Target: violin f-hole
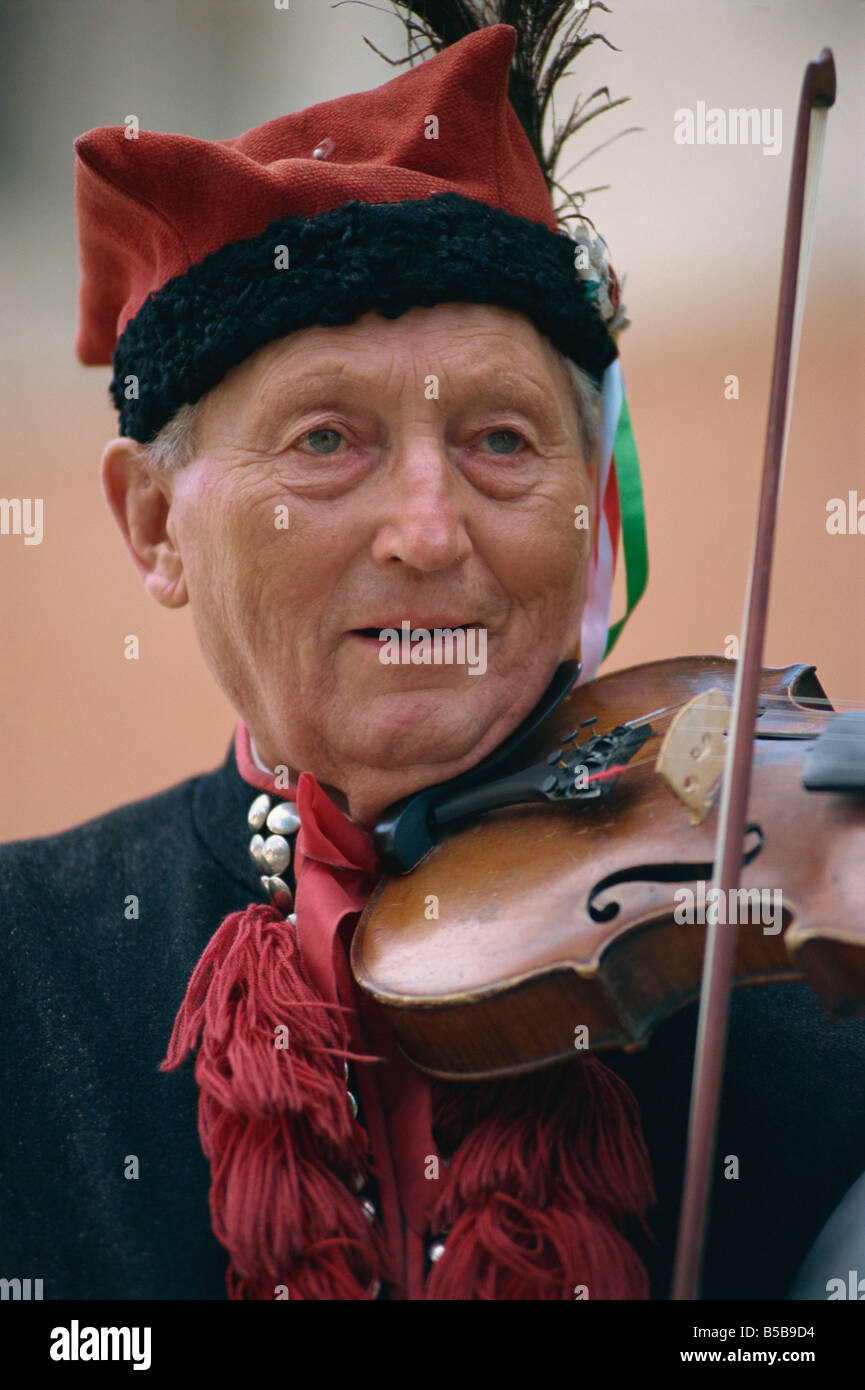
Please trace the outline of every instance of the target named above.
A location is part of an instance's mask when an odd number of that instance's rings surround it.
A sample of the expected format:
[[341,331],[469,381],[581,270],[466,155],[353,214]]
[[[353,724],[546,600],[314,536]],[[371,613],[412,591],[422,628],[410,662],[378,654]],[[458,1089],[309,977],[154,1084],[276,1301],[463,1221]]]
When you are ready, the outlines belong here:
[[[615,900],[600,905],[597,900],[611,888],[624,883],[653,882],[675,883],[679,884],[712,879],[714,867],[712,860],[701,863],[681,863],[636,865],[608,874],[593,887],[588,897],[586,908],[589,918],[598,923],[608,923],[616,917],[621,909],[621,904]],[[745,832],[745,846],[742,859],[743,866],[753,861],[763,848],[764,838],[762,829],[757,823],[748,823]],[[748,846],[748,837],[754,837],[754,842]]]

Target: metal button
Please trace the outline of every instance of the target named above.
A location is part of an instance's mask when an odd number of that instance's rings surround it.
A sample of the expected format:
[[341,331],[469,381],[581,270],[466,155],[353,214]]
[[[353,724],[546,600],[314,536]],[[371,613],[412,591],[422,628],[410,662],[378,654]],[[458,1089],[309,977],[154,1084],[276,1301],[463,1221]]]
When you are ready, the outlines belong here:
[[300,829],[300,817],[297,812],[297,807],[293,801],[280,801],[279,805],[274,807],[267,818],[267,829],[273,831],[273,835],[293,835],[295,831]]
[[254,831],[261,831],[271,806],[271,798],[266,794],[261,794],[252,802],[248,814],[248,825]]
[[375,1219],[377,1214],[375,1206],[370,1199],[363,1199],[360,1205],[363,1212],[367,1219],[371,1222]]
[[357,1119],[358,1113],[358,1104],[356,1099],[352,1092],[347,1090],[347,1095],[353,1118]]
[[293,895],[288,885],[279,876],[262,876],[262,885],[270,897],[274,906],[279,910],[286,913],[293,905]]
[[262,854],[269,871],[273,875],[279,875],[285,872],[291,862],[291,847],[288,841],[282,836],[273,834],[263,842]]
[[438,1242],[430,1246],[428,1251],[428,1255],[431,1262],[437,1262],[445,1252],[445,1247],[444,1243]]

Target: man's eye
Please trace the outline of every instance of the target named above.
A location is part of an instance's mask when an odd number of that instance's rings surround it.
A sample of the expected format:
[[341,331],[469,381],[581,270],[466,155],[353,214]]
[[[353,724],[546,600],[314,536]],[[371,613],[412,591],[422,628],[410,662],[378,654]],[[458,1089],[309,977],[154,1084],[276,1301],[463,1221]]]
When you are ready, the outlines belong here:
[[493,452],[507,455],[516,453],[523,441],[521,435],[512,430],[503,429],[490,432],[483,437],[490,443]]
[[319,429],[307,433],[304,437],[310,444],[314,452],[321,454],[331,454],[337,450],[342,439],[341,435],[338,431],[330,429]]

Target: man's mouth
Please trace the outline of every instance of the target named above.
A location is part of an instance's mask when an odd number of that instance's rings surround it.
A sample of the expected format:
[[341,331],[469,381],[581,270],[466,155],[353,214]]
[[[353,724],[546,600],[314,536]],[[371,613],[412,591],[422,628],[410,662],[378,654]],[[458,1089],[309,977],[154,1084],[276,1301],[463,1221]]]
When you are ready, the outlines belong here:
[[484,674],[487,668],[487,627],[475,622],[453,622],[436,614],[412,619],[403,619],[351,630],[345,635],[353,637],[360,648],[364,648],[370,658],[387,666],[397,664],[414,668],[420,666],[468,667],[470,675]]
[[[410,631],[431,632],[437,630],[467,630],[480,627],[478,623],[452,623],[443,621],[432,624],[410,623]],[[353,633],[370,639],[383,640],[382,634],[395,632],[401,634],[401,621],[389,624],[352,630]]]

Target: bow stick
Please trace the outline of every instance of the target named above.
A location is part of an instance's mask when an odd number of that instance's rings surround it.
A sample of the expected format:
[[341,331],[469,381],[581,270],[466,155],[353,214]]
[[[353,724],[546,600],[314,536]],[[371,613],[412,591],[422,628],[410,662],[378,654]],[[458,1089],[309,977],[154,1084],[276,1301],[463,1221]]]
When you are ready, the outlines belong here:
[[[759,506],[742,630],[743,642],[736,673],[730,737],[720,804],[713,887],[724,893],[716,902],[729,902],[729,892],[738,887],[753,756],[753,735],[763,654],[773,550],[813,232],[817,188],[827,109],[835,102],[835,70],[832,52],[825,47],[817,60],[806,67],[799,104],[786,223],[770,400]],[[691,1097],[684,1184],[672,1295],[675,1300],[697,1299],[705,1235],[710,1175],[715,1156],[717,1121],[737,934],[737,926],[713,921],[706,938]]]

